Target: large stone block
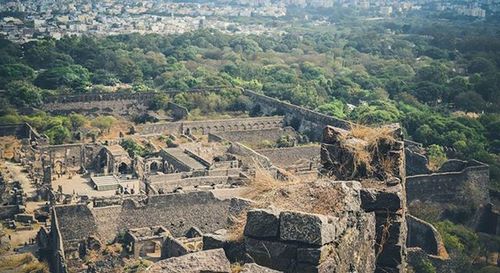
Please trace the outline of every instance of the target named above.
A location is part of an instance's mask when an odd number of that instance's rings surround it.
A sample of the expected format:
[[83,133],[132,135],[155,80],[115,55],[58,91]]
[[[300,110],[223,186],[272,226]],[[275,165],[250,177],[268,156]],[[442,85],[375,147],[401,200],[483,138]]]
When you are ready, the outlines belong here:
[[171,258],[157,262],[149,268],[146,272],[151,273],[223,273],[231,273],[230,263],[222,249],[210,250],[197,252],[178,257]]
[[244,235],[259,238],[273,237],[277,237],[279,232],[279,212],[271,210],[255,209],[247,212],[247,219],[244,231]]
[[336,236],[336,230],[333,218],[322,215],[297,212],[281,212],[280,217],[280,239],[286,241],[292,241],[320,246],[334,241]]
[[281,242],[277,241],[273,241],[259,240],[248,237],[245,237],[245,244],[247,253],[252,257],[257,264],[272,268],[277,270],[284,271],[288,272],[294,268],[296,262],[297,252],[297,245],[290,243]]
[[388,188],[382,189],[361,189],[361,200],[363,209],[369,212],[378,210],[382,211],[386,211],[395,212],[404,207],[404,198],[401,186],[399,185]]

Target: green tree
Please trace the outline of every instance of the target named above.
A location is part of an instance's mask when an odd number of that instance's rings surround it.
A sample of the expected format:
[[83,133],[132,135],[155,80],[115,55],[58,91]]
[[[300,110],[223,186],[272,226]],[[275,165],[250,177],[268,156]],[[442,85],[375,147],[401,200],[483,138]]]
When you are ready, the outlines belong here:
[[42,90],[35,86],[30,83],[23,81],[15,81],[10,83],[6,87],[6,96],[9,100],[12,105],[19,107],[33,106],[34,107],[40,106],[42,103]]
[[22,64],[6,64],[0,66],[0,88],[3,87],[10,82],[14,81],[23,80],[29,82],[33,80],[35,74],[34,70],[30,67]]
[[69,130],[65,127],[61,125],[58,125],[51,128],[44,132],[49,138],[52,145],[53,144],[61,144],[63,143],[71,138],[71,134]]
[[90,72],[85,68],[79,65],[72,65],[68,66],[63,66],[59,67],[51,68],[39,74],[35,80],[35,85],[47,89],[55,89],[63,87],[74,89],[78,92],[85,92],[85,90],[90,84]]
[[71,124],[73,130],[76,130],[85,125],[88,121],[86,117],[80,114],[73,113],[69,115],[69,117]]
[[99,116],[92,120],[91,122],[91,126],[95,127],[101,130],[101,132],[107,131],[108,133],[113,124],[116,120],[114,117],[110,116]]

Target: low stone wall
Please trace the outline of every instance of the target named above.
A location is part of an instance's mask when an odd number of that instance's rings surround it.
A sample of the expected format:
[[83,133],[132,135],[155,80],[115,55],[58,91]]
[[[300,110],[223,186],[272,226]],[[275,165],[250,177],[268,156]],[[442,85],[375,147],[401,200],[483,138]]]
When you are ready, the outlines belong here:
[[285,148],[263,149],[256,150],[256,152],[265,156],[271,161],[273,165],[283,168],[293,165],[300,161],[310,161],[318,163],[320,158],[320,145],[312,145],[310,146],[302,146]]
[[430,224],[422,220],[408,214],[406,217],[408,228],[407,247],[419,247],[424,250],[427,254],[439,256],[446,258],[448,257],[444,244],[440,235],[438,231]]
[[118,233],[128,229],[155,226],[164,226],[176,237],[183,236],[186,231],[194,226],[199,228],[204,232],[210,232],[227,227],[227,221],[230,211],[239,211],[233,200],[222,200],[215,198],[211,192],[191,192],[193,193],[179,194],[153,195],[141,202],[137,202],[132,199],[125,199],[120,205],[91,208],[84,205],[72,205],[56,206],[57,219],[65,248],[71,247],[72,243],[85,239],[91,235],[95,235],[104,242],[113,240]]
[[438,173],[410,176],[407,177],[407,182],[406,189],[408,201],[419,200],[423,202],[428,201],[443,203],[451,203],[459,205],[469,204],[478,206],[489,202],[488,188],[489,180],[489,167],[482,163],[475,161],[471,161],[466,168],[459,172],[454,172]]
[[188,109],[178,104],[172,102],[168,102],[168,108],[172,113],[174,120],[179,120],[184,119],[188,117],[189,113]]
[[236,142],[232,142],[227,152],[237,155],[242,161],[243,167],[250,168],[254,168],[256,163],[257,164],[264,168],[270,168],[273,166],[270,160],[266,157],[262,155],[248,147],[240,143]]
[[296,138],[297,134],[292,127],[288,127],[284,128],[275,128],[254,130],[240,131],[236,131],[220,132],[216,134],[225,139],[230,141],[243,143],[247,145],[256,146],[260,145],[263,141],[267,141],[273,144],[275,143],[283,136],[289,135]]

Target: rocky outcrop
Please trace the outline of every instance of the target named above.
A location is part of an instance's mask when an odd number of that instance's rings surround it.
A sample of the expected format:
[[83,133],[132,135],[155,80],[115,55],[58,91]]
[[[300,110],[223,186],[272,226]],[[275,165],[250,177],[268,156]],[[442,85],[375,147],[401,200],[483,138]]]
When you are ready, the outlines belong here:
[[212,250],[207,250],[189,254],[160,261],[151,266],[146,272],[151,273],[231,273],[230,263],[222,249],[216,249]]

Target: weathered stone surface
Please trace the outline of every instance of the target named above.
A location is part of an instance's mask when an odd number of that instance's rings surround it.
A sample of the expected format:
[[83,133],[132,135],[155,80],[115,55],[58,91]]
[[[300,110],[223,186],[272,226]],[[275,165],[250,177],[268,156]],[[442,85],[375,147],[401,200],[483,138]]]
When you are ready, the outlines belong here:
[[280,217],[280,238],[281,240],[298,242],[320,246],[334,241],[336,236],[336,230],[332,218],[329,218],[323,215],[303,213],[301,212],[281,212]]
[[188,238],[192,238],[199,237],[203,236],[203,232],[197,227],[192,227],[187,231],[185,236]]
[[266,267],[264,267],[254,263],[247,263],[242,266],[240,273],[280,273],[281,271],[274,270]]
[[254,209],[247,212],[247,220],[244,231],[244,235],[247,236],[263,238],[270,237],[277,237],[279,232],[279,227],[280,223],[279,218],[279,212],[271,210],[258,209]]
[[362,189],[360,193],[361,193],[361,198],[362,206],[367,212],[380,210],[387,211],[396,211],[404,206],[404,197],[400,185],[388,188],[380,189]]
[[213,250],[202,251],[160,261],[151,266],[146,272],[151,273],[231,273],[230,263],[222,249],[215,249]]
[[297,260],[299,263],[302,262],[309,263],[315,265],[319,265],[322,260],[323,260],[330,254],[334,251],[334,246],[330,244],[317,248],[298,248],[297,251]]
[[245,244],[243,241],[235,241],[229,239],[225,230],[220,230],[218,234],[214,233],[208,234],[204,234],[203,239],[203,250],[223,248],[226,254],[226,256],[230,261],[232,263],[238,262],[239,263],[243,263],[254,262],[246,253]]
[[245,244],[247,253],[254,259],[255,263],[278,270],[288,272],[294,268],[294,265],[297,254],[297,246],[294,244],[282,242],[272,241],[259,240],[247,237],[245,239]]
[[375,269],[375,252],[374,248],[375,240],[375,218],[373,213],[362,213],[356,216],[357,227],[348,229],[339,239],[335,244],[335,248],[323,259],[321,264],[318,267],[318,272],[325,273],[366,272],[373,272]]

